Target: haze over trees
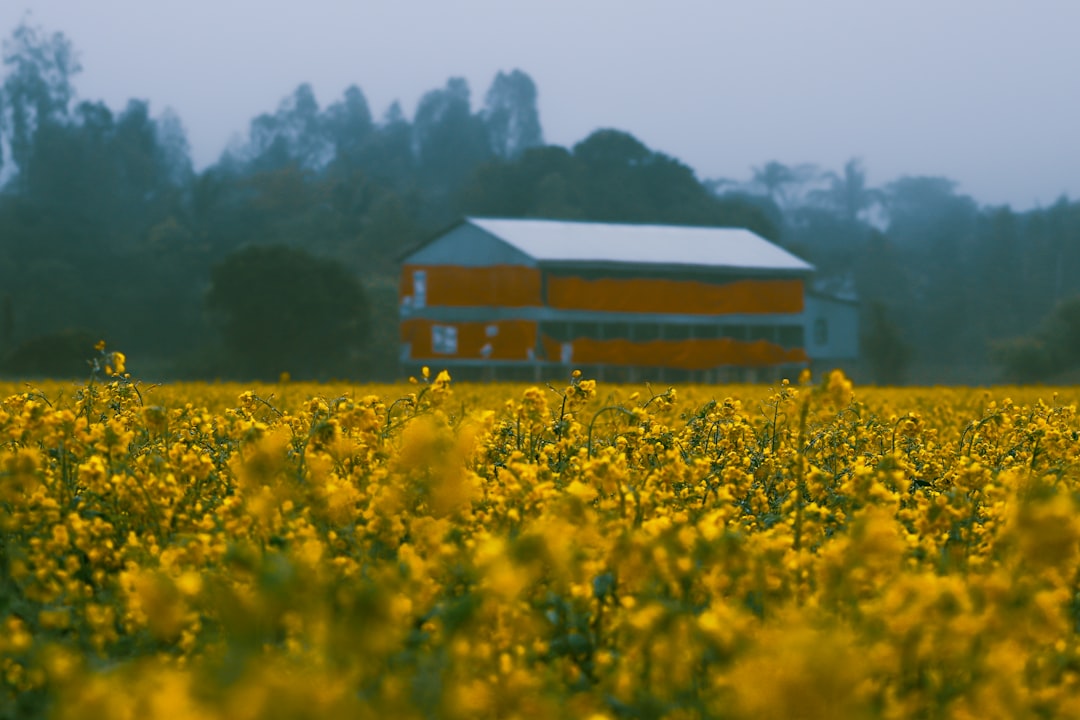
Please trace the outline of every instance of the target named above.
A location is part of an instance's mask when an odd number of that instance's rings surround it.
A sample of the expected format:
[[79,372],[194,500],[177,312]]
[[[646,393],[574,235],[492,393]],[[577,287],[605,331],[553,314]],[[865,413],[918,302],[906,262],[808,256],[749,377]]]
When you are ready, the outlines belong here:
[[[1002,367],[1022,381],[1051,378],[1080,363],[1072,347],[1071,305],[1061,303],[1080,293],[1080,204],[1063,198],[1051,206],[1023,212],[979,205],[947,178],[912,176],[871,188],[857,158],[835,171],[768,160],[742,180],[701,179],[685,164],[615,128],[600,129],[568,148],[545,143],[538,108],[539,90],[524,71],[499,72],[478,103],[465,79],[453,78],[424,95],[410,119],[396,103],[379,113],[355,85],[322,107],[309,84],[302,84],[250,123],[244,136],[210,167],[195,171],[180,117],[135,98],[119,109],[76,96],[79,55],[67,37],[23,24],[4,43],[0,120],[0,371],[47,374],[76,338],[103,337],[128,353],[133,368],[155,377],[275,377],[284,370],[298,377],[390,378],[396,373],[397,260],[406,250],[466,214],[749,227],[819,266],[818,291],[857,295],[864,305],[864,379],[884,381],[963,382],[994,380]],[[271,339],[254,358],[237,339],[245,324],[231,325],[221,303],[222,272],[231,291],[258,293],[275,286],[235,270],[240,259],[258,255],[268,269],[283,258],[305,265],[312,277],[340,283],[350,302],[317,306],[323,334],[350,330],[341,354],[276,355]],[[317,334],[304,342],[320,348],[325,336]]]

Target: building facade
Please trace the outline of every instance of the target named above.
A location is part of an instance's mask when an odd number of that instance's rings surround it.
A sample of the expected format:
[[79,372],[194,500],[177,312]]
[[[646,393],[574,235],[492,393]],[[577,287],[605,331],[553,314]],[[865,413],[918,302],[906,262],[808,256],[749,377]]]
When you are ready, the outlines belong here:
[[[813,361],[808,346],[808,325],[824,318],[837,342],[846,333],[838,328],[836,308],[808,299],[807,284],[814,267],[745,229],[530,220],[467,218],[410,253],[403,261],[400,291],[401,362],[405,373],[415,374],[422,365],[448,368],[456,377],[529,380],[556,377],[575,368],[605,380],[751,380],[796,373]],[[846,351],[826,339],[821,348],[829,352]]]

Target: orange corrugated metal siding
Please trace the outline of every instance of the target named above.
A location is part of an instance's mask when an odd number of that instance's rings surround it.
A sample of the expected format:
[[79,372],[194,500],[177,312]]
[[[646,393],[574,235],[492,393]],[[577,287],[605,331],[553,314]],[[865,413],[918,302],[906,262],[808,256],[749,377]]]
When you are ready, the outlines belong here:
[[[719,315],[728,314],[795,314],[803,311],[803,281],[799,279],[747,279],[718,284],[686,280],[654,279],[594,279],[564,276],[547,277],[547,305],[553,309],[604,312]],[[787,348],[764,340],[741,341],[730,338],[643,341],[579,338],[569,343],[570,363],[662,367],[696,370],[725,366],[768,366],[809,362],[804,348]],[[425,305],[452,307],[533,307],[543,305],[540,270],[516,265],[474,266],[404,266],[400,290],[403,297],[414,295],[413,270],[426,272]],[[488,322],[440,322],[414,317],[401,322],[401,340],[410,344],[412,359],[456,358],[460,359],[533,360],[538,326],[534,320],[504,320]],[[434,353],[432,328],[438,325],[456,328],[456,352]],[[545,335],[542,339],[543,359],[560,362],[567,344]]]
[[[786,348],[764,340],[752,341],[740,341],[729,338],[711,339],[662,340],[638,342],[621,339],[601,340],[581,338],[571,341],[570,363],[588,365],[594,364],[611,365],[666,367],[690,370],[702,370],[726,365],[759,367],[809,362],[804,348]],[[559,362],[563,357],[563,343],[545,335],[542,339],[546,359]]]
[[547,285],[547,300],[550,307],[559,309],[616,312],[689,314],[705,314],[709,315],[743,313],[748,314],[798,313],[803,311],[803,281],[799,279],[776,279],[742,280],[721,284],[692,281],[657,279],[605,279],[589,280],[577,277],[548,276]]
[[541,284],[540,271],[535,268],[512,265],[500,265],[476,267],[454,266],[424,266],[408,265],[403,268],[400,290],[402,297],[414,296],[413,271],[424,270],[427,282],[425,304],[429,306],[489,306],[516,307],[537,306],[541,304]]

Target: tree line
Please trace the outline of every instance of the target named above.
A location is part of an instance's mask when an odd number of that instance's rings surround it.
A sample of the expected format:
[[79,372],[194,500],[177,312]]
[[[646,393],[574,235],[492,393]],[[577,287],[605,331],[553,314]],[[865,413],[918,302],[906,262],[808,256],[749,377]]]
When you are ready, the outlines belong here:
[[742,226],[780,243],[818,266],[819,291],[857,294],[864,310],[863,334],[868,380],[984,380],[1003,370],[1031,379],[1064,371],[1068,362],[1034,364],[1058,304],[1080,291],[1080,205],[1063,199],[1050,207],[1019,213],[1007,207],[981,207],[945,178],[905,177],[873,189],[857,159],[837,173],[806,165],[764,164],[744,180],[700,180],[690,167],[617,129],[600,129],[569,148],[544,143],[535,84],[523,71],[499,72],[478,104],[461,77],[424,94],[410,119],[396,102],[376,117],[360,88],[352,86],[323,108],[309,85],[301,84],[273,110],[252,119],[245,135],[209,167],[196,172],[180,118],[169,110],[153,115],[147,101],[132,99],[120,110],[75,95],[79,55],[65,35],[22,24],[4,44],[0,117],[0,372],[24,375],[74,375],[82,371],[83,346],[102,337],[127,352],[136,371],[164,378],[271,378],[286,370],[295,377],[389,379],[397,373],[397,273],[401,254],[464,215]]

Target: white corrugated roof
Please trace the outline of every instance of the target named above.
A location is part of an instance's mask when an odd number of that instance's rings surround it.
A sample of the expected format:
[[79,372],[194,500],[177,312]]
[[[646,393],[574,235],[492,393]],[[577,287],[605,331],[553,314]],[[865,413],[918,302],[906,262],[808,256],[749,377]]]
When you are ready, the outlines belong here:
[[712,266],[717,267],[812,272],[813,266],[748,230],[732,228],[629,224],[522,219],[465,218],[468,222],[495,236],[541,262],[607,262]]

